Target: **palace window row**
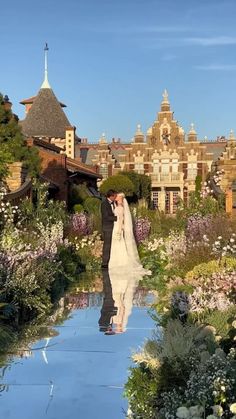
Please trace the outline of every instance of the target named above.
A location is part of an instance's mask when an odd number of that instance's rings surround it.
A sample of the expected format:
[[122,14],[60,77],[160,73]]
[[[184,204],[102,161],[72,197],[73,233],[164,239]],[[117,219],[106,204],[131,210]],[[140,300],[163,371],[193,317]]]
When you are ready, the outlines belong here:
[[[165,213],[167,214],[171,214],[169,213],[175,214],[177,210],[178,206],[179,196],[179,192],[177,191],[165,191]],[[153,191],[152,194],[153,208],[156,209],[161,209],[163,208],[159,208],[160,203],[159,201],[160,191]]]
[[179,164],[178,159],[172,159],[170,162],[170,159],[161,159],[160,161],[158,160],[154,160],[153,163],[153,173],[158,174],[156,173],[169,174],[170,172],[170,168],[172,169],[172,173],[178,173],[178,166]]
[[[168,175],[170,172],[174,173],[178,173],[179,169],[179,161],[176,159],[172,159],[171,161],[168,159],[162,159],[159,161],[160,160],[153,161],[153,173],[156,174],[160,173],[164,175]],[[186,164],[187,172],[187,178],[194,181],[198,173],[198,167],[197,162],[190,162]]]

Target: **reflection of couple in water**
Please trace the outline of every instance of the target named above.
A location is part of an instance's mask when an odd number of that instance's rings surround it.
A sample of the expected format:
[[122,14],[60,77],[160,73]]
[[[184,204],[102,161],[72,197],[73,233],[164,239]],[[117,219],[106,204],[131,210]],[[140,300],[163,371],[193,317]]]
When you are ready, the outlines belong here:
[[[151,273],[142,267],[139,257],[133,231],[133,224],[129,206],[124,194],[110,190],[107,194],[106,198],[102,203],[101,209],[102,215],[103,245],[102,264],[103,272],[104,292],[105,296],[101,313],[101,317],[99,320],[100,330],[110,334],[125,332],[128,317],[131,311],[133,296],[136,288],[141,277]],[[112,331],[111,322],[115,325],[115,332]]]
[[99,320],[99,330],[108,335],[126,332],[127,321],[132,309],[134,295],[141,277],[140,275],[120,276],[119,272],[115,273],[114,271],[108,271],[108,269],[103,269],[102,273],[103,275],[103,290],[104,296],[100,319]]

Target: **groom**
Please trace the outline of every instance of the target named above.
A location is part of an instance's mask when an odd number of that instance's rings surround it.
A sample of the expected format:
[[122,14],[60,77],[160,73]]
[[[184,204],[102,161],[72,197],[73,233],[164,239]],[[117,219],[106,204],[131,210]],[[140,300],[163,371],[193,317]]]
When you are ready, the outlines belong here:
[[101,205],[102,225],[103,241],[102,264],[102,268],[108,268],[108,265],[110,257],[111,246],[113,226],[115,221],[117,221],[117,217],[114,215],[115,201],[117,193],[113,190],[109,190],[106,195],[106,199],[104,199]]

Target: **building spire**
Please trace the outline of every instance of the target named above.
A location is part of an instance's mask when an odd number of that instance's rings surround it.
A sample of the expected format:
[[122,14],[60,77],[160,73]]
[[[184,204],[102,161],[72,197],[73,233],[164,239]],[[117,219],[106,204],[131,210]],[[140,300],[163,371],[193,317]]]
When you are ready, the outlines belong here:
[[49,51],[48,45],[49,44],[45,43],[44,52],[44,58],[45,62],[44,71],[44,81],[41,87],[42,88],[49,88],[50,90],[51,86],[49,85],[48,78],[48,66],[47,55],[48,49]]
[[165,89],[162,95],[163,96],[163,100],[162,103],[168,103],[169,105],[169,102],[168,95],[169,97],[167,89]]
[[168,94],[167,89],[165,89],[162,95],[163,99],[161,103],[161,111],[165,112],[166,111],[170,111],[169,95]]

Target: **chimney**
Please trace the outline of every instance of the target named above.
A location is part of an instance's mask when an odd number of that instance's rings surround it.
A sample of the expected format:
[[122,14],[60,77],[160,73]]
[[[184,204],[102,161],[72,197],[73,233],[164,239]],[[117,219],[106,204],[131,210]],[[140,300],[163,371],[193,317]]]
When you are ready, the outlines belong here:
[[73,126],[68,126],[70,127],[66,127],[66,153],[67,157],[74,159],[75,157],[75,127]]

